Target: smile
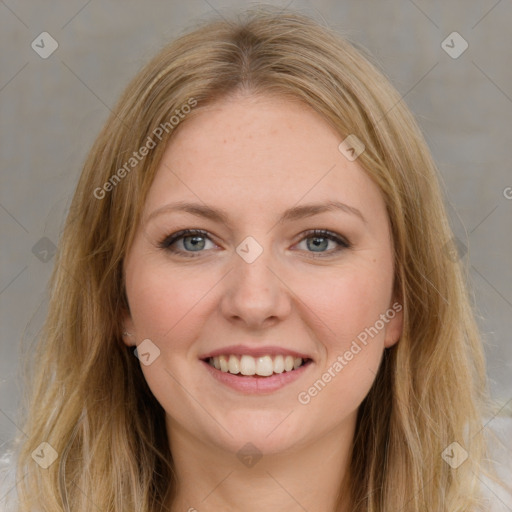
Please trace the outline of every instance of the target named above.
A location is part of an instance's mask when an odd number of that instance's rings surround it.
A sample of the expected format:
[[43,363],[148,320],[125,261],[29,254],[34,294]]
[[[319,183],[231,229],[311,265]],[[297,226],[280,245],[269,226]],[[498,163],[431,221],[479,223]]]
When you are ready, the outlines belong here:
[[284,355],[265,355],[258,357],[253,357],[249,355],[223,355],[207,358],[206,362],[211,366],[220,371],[234,375],[268,377],[285,372],[290,372],[296,370],[309,362],[309,359],[304,359],[300,357],[294,357],[290,355],[282,356]]

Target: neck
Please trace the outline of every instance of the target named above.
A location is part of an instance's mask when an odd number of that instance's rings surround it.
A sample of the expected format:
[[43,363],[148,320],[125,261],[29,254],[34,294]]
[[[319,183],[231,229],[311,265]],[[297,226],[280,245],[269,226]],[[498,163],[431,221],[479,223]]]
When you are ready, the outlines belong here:
[[[278,510],[282,512],[349,512],[350,506],[347,489],[348,469],[355,424],[355,416],[342,425],[312,442],[294,445],[289,451],[272,454],[265,454],[258,459],[258,454],[252,453],[241,461],[234,453],[205,442],[182,430],[168,419],[168,428],[171,450],[178,482],[177,493],[168,509],[172,512],[206,512],[231,511],[258,512],[262,510]],[[342,496],[341,505],[337,505],[339,492]]]

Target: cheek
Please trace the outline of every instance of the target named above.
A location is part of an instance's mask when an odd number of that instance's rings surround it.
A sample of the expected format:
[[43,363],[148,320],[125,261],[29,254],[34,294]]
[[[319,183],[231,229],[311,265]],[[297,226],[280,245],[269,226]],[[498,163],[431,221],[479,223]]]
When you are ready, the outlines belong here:
[[[308,304],[322,322],[324,333],[324,340],[332,340],[327,345],[328,349],[342,350],[361,333],[375,325],[381,314],[385,314],[390,306],[392,290],[392,280],[391,269],[386,265],[378,266],[373,262],[344,269],[330,274],[329,279],[307,280],[303,289],[304,302]],[[383,339],[385,331],[379,321],[379,333],[374,338]]]
[[384,323],[381,316],[386,314],[390,307],[392,291],[392,264],[383,258],[379,264],[377,259],[372,259],[337,274],[336,278],[327,283],[310,296],[311,304],[317,301],[315,311],[322,322],[321,342],[325,357],[309,387],[299,398],[299,403],[308,404],[319,411],[330,409],[336,417],[342,417],[357,408],[370,390],[378,371],[384,348],[385,329],[391,317]]
[[162,342],[172,333],[173,343],[179,344],[179,333],[185,326],[188,332],[193,332],[202,297],[215,285],[207,280],[200,280],[189,272],[172,269],[172,271],[164,265],[155,265],[150,262],[143,265],[137,265],[137,272],[133,272],[129,281],[127,279],[127,293],[130,298],[130,308],[133,321],[136,327],[138,338],[150,338],[158,344],[158,341]]
[[322,322],[317,322],[318,328],[316,335],[320,350],[323,356],[315,373],[298,396],[299,403],[308,407],[311,413],[323,414],[329,409],[332,422],[340,421],[356,410],[368,393],[376,377],[384,349],[385,325],[380,317],[389,311],[392,279],[382,279],[381,273],[353,271],[339,277],[309,296],[310,303],[316,315]]

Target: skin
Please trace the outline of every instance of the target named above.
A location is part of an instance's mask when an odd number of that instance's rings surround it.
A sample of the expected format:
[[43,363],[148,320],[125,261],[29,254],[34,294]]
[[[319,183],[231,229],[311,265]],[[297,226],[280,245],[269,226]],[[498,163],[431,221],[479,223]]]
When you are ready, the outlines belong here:
[[[394,272],[389,221],[381,192],[356,161],[351,162],[337,149],[342,139],[317,113],[303,104],[287,99],[246,94],[234,96],[195,111],[170,141],[147,198],[142,222],[125,261],[126,289],[130,310],[123,322],[131,335],[124,340],[128,346],[150,339],[161,352],[151,365],[140,365],[150,388],[166,412],[167,433],[179,481],[178,496],[170,506],[171,511],[240,511],[279,510],[285,512],[334,510],[336,493],[347,470],[358,408],[372,386],[385,348],[397,343],[402,329],[402,314],[398,312],[306,406],[296,398],[325,373],[363,330],[373,325],[397,300],[392,294]],[[272,393],[248,396],[215,381],[198,357],[212,350],[238,344],[251,346],[276,345],[310,355],[314,361],[298,380]],[[360,210],[366,221],[351,213],[333,210],[280,224],[279,217],[287,208],[308,203],[322,203],[335,199]],[[180,211],[149,215],[173,201],[189,201],[227,210],[229,225]],[[173,245],[181,254],[158,246],[170,234],[186,228],[206,230],[209,234],[198,252],[182,239]],[[352,247],[346,248],[324,239],[319,249],[314,246],[310,229],[328,229],[348,239]],[[264,250],[254,262],[248,264],[235,250],[248,235],[254,238]],[[263,456],[252,468],[242,464],[235,454],[250,441]],[[343,510],[350,510],[349,496],[345,496]]]

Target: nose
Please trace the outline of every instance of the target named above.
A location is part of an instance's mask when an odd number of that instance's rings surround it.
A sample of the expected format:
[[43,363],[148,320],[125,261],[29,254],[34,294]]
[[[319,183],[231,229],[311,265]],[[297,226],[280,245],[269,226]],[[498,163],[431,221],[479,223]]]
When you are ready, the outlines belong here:
[[287,317],[290,313],[293,301],[292,294],[275,260],[273,261],[270,250],[265,250],[253,261],[245,259],[235,252],[233,259],[233,267],[224,280],[224,288],[221,301],[221,311],[225,318],[232,322],[249,329],[260,329],[278,323]]

